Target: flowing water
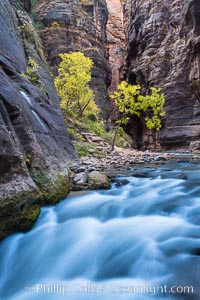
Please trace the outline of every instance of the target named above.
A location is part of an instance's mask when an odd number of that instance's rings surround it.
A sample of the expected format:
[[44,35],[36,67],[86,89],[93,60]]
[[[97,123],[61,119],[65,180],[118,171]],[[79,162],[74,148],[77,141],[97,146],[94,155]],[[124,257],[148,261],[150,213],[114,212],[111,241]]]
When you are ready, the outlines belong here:
[[20,233],[12,235],[0,243],[0,299],[11,300],[90,300],[107,300],[118,299],[135,300],[162,299],[171,300],[175,299],[194,300],[200,300],[200,166],[189,164],[178,164],[158,169],[142,169],[136,172],[146,173],[147,177],[141,178],[126,175],[129,183],[118,188],[113,182],[112,189],[105,191],[93,191],[64,200],[57,205],[43,208],[40,217],[32,230],[24,234]]

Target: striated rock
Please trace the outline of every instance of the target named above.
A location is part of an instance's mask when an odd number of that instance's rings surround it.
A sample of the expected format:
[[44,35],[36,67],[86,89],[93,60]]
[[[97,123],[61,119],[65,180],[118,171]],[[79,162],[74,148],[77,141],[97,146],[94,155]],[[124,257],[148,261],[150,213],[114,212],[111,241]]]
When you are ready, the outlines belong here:
[[[67,163],[70,159],[76,158],[75,151],[67,135],[65,126],[59,106],[59,101],[47,66],[45,62],[40,41],[29,17],[20,5],[20,1],[2,0],[0,6],[0,23],[1,27],[0,36],[0,147],[0,239],[13,231],[29,229],[39,214],[39,205],[47,203],[52,203],[64,197],[69,189],[69,183]],[[31,61],[37,67],[35,72],[31,66]]]
[[98,171],[93,171],[88,174],[88,188],[91,189],[106,189],[110,188],[110,180],[108,176],[103,173],[102,173]]
[[107,8],[105,0],[98,0],[81,2],[77,0],[52,0],[48,1],[39,2],[35,9],[35,21],[39,26],[44,28],[40,31],[45,53],[55,75],[59,62],[58,54],[63,52],[80,51],[91,58],[94,63],[92,70],[92,78],[91,87],[95,93],[95,98],[96,102],[101,109],[101,113],[104,118],[108,120],[111,108],[110,101],[108,101],[108,97],[107,88],[110,84],[111,74],[107,58],[108,58],[106,47],[106,26],[108,15]]
[[[195,102],[193,119],[196,124],[199,124],[200,114],[200,71],[199,73],[200,65],[200,46],[199,48],[200,42],[200,6],[198,0],[192,0],[186,2],[184,10],[185,14],[184,33],[186,37],[188,54],[189,54],[189,59],[190,67],[189,78],[191,83],[192,89],[198,100]],[[193,142],[197,138],[192,136],[192,143],[191,147],[192,149],[194,144]],[[198,132],[199,135],[199,129]]]
[[[108,88],[109,93],[113,93],[116,89],[117,85],[124,79],[126,71],[125,68],[126,46],[124,21],[123,6],[120,0],[107,0],[108,14],[108,20],[106,28],[107,40],[107,44],[109,57],[109,61],[111,69],[112,76],[111,78],[111,82]],[[111,99],[112,111],[110,115],[109,123],[108,127],[113,127],[113,123],[118,117],[118,111],[113,101]]]
[[[199,101],[200,99],[200,75],[199,71],[200,61],[200,47],[199,49],[200,41],[200,8],[199,1],[197,0],[192,0],[186,2],[185,5],[185,10],[184,8],[185,15],[184,32],[186,36],[187,40],[187,48],[189,53],[190,63],[190,71],[189,78],[191,82],[192,88],[194,92],[198,99]],[[196,104],[196,110],[198,107],[198,117],[200,113],[200,105],[198,100]]]
[[109,60],[111,67],[112,74],[112,78],[111,83],[109,87],[109,91],[112,92],[115,90],[120,81],[124,79],[124,74],[125,52],[126,48],[125,33],[124,19],[123,12],[123,8],[122,4],[120,0],[107,0],[108,14],[108,20],[106,29],[109,54]]
[[[189,1],[189,6],[185,1],[175,0],[164,1],[160,0],[131,0],[132,4],[130,17],[128,43],[128,64],[129,70],[128,74],[129,82],[133,84],[138,83],[142,85],[144,92],[149,90],[150,86],[162,87],[166,97],[166,117],[164,121],[164,127],[158,135],[151,136],[145,128],[143,120],[133,119],[130,127],[135,129],[133,130],[129,129],[133,137],[135,144],[139,146],[150,145],[154,147],[160,144],[162,148],[166,149],[181,148],[188,148],[190,141],[198,139],[200,131],[200,126],[199,103],[196,98],[199,97],[199,52],[198,48],[199,26],[199,1]],[[186,38],[185,33],[185,29],[184,20],[186,12],[186,25],[188,34]],[[191,49],[191,54],[188,56],[187,47]],[[189,83],[192,82],[192,87]]]
[[9,0],[10,4],[17,9],[21,9],[22,8],[28,12],[30,13],[31,11],[31,9],[33,2],[32,0]]

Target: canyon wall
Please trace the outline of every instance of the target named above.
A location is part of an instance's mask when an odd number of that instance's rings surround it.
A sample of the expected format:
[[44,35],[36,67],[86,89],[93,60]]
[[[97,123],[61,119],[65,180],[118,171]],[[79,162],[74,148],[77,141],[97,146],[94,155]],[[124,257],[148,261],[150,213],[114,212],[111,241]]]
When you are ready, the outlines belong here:
[[[198,51],[199,25],[199,5],[198,1],[194,1],[170,0],[166,1],[158,0],[132,0],[129,22],[128,43],[128,55],[127,59],[128,71],[128,79],[131,84],[139,83],[143,88],[143,92],[148,91],[149,87],[153,86],[162,88],[166,98],[166,106],[165,104],[166,116],[164,122],[164,127],[157,136],[157,144],[160,144],[163,149],[187,149],[191,141],[195,141],[199,139],[200,131],[200,108],[198,99],[199,97],[199,55]],[[132,120],[132,134],[135,138],[135,143],[141,146],[152,144],[153,140],[151,135],[145,128],[142,120]]]
[[111,83],[109,87],[109,92],[112,92],[116,90],[116,86],[118,85],[120,81],[124,79],[125,73],[124,67],[125,67],[126,48],[125,31],[124,22],[123,7],[120,0],[107,0],[108,14],[108,20],[106,29],[107,37],[107,42],[109,54],[109,62],[111,67],[112,75]]
[[110,84],[111,78],[111,72],[108,60],[107,42],[106,33],[106,27],[108,16],[107,6],[105,0],[84,1],[72,0],[50,0],[48,1],[39,1],[34,10],[36,24],[41,27],[40,32],[46,57],[52,68],[52,71],[55,75],[59,62],[58,53],[68,53],[72,51],[80,51],[93,60],[94,64],[92,71],[92,78],[91,87],[95,94],[95,98],[96,102],[101,109],[101,114],[106,120],[109,117],[111,109],[111,104],[108,98],[107,88]]
[[143,120],[133,117],[126,129],[133,138],[133,147],[148,147],[162,149],[188,149],[190,144],[198,140],[200,132],[199,79],[198,29],[198,18],[199,4],[195,1],[168,0],[166,4],[160,0],[128,0],[124,1],[116,0],[96,0],[92,1],[64,0],[39,0],[34,9],[34,16],[35,24],[40,30],[45,54],[54,74],[59,63],[58,54],[62,52],[81,51],[93,59],[94,63],[91,86],[95,93],[96,102],[101,109],[101,115],[106,119],[114,120],[117,116],[116,109],[108,96],[108,92],[113,92],[120,80],[127,78],[131,84],[139,83],[143,88],[143,93],[148,92],[150,86],[162,87],[166,100],[165,108],[166,116],[163,120],[163,129],[157,133],[147,130]]
[[0,9],[0,109],[0,180],[0,239],[14,231],[29,229],[39,214],[41,205],[57,201],[66,195],[69,189],[68,164],[70,160],[77,158],[73,147],[68,137],[59,105],[59,101],[44,56],[41,44],[30,18],[25,9],[30,9],[30,1],[1,0]]
[[200,99],[200,73],[199,69],[200,65],[200,15],[200,5],[199,1],[193,0],[192,1],[188,1],[186,5],[185,6],[185,14],[184,31],[187,41],[187,48],[190,60],[190,70],[189,77],[192,84],[192,88],[194,92],[198,99]]

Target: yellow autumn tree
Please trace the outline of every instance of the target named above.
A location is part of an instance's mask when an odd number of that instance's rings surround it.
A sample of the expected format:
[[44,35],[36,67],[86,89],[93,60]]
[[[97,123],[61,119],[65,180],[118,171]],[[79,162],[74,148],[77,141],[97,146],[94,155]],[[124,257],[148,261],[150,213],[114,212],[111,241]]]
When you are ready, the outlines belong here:
[[141,95],[141,85],[133,85],[129,84],[125,81],[122,81],[117,87],[117,91],[114,92],[110,97],[115,100],[115,104],[116,104],[122,117],[117,123],[121,122],[126,124],[131,115],[137,115],[138,117],[143,116],[148,129],[154,129],[158,130],[162,127],[161,120],[162,117],[165,116],[164,105],[165,101],[165,97],[160,88],[156,88],[154,87],[150,88],[150,95]]
[[73,52],[68,54],[66,53],[58,55],[61,59],[58,70],[58,75],[55,79],[55,85],[59,96],[61,100],[61,108],[65,110],[72,115],[80,117],[86,116],[91,113],[98,114],[99,110],[97,106],[94,101],[94,96],[93,92],[89,86],[91,79],[91,70],[93,63],[91,59],[87,57],[81,52]]
[[115,138],[116,133],[118,128],[123,125],[126,125],[131,116],[135,115],[139,117],[143,117],[145,121],[147,129],[151,129],[160,130],[162,126],[161,119],[165,116],[164,105],[165,101],[165,97],[160,88],[156,88],[154,87],[150,88],[150,95],[141,95],[141,85],[133,85],[129,84],[125,81],[123,81],[117,86],[117,90],[110,97],[114,100],[117,107],[120,113],[120,118],[121,119],[117,120],[118,125],[116,128],[112,146],[112,150],[114,148]]

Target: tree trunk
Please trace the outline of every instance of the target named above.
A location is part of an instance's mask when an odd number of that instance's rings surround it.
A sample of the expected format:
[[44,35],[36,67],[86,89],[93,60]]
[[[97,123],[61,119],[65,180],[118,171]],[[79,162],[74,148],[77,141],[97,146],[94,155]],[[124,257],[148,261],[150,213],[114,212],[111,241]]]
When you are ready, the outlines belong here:
[[116,138],[118,130],[120,126],[121,125],[119,125],[115,127],[114,132],[113,139],[112,140],[111,151],[115,150],[114,149]]

